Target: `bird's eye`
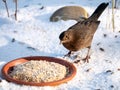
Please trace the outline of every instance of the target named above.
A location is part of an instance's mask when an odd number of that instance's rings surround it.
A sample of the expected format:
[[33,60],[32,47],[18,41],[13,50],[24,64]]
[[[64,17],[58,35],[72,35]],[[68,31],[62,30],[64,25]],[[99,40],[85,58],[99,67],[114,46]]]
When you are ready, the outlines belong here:
[[65,38],[68,39],[69,37],[68,38],[67,34]]

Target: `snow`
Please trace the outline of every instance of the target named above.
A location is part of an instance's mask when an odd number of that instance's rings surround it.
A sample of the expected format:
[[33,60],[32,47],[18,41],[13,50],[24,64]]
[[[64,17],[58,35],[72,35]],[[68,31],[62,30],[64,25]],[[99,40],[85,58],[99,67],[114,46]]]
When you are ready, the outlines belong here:
[[[63,46],[59,44],[59,37],[60,33],[76,23],[76,21],[72,20],[67,21],[51,22],[49,21],[49,17],[51,16],[54,11],[63,6],[70,5],[76,5],[83,6],[88,12],[91,15],[98,5],[104,1],[102,0],[67,0],[49,0],[51,1],[45,0],[18,0],[18,20],[16,21],[15,22],[14,15],[15,6],[12,0],[7,0],[9,9],[10,17],[8,18],[4,4],[1,0],[0,3],[0,69],[2,68],[4,64],[12,60],[20,57],[33,56],[50,56],[60,58],[67,60],[71,62],[72,62],[78,59],[71,58],[63,58],[63,56],[69,51],[63,47]],[[83,62],[77,64],[73,64],[76,66],[77,70],[77,75],[70,81],[66,83],[53,87],[48,86],[42,87],[28,86],[15,84],[10,82],[8,82],[4,79],[3,78],[1,72],[0,75],[0,79],[2,80],[0,83],[0,90],[55,90],[120,90],[120,60],[120,29],[119,25],[120,21],[120,10],[119,8],[114,10],[115,16],[115,30],[113,33],[112,27],[111,16],[112,18],[111,11],[112,13],[111,4],[109,6],[104,12],[99,19],[101,23],[98,28],[96,34],[95,32],[94,38],[92,44],[91,57],[89,61],[91,62],[87,63],[83,63]],[[87,49],[83,49],[83,50],[76,52],[73,56],[77,54],[80,56],[84,57],[86,55]],[[109,1],[107,0],[103,0],[107,2]]]

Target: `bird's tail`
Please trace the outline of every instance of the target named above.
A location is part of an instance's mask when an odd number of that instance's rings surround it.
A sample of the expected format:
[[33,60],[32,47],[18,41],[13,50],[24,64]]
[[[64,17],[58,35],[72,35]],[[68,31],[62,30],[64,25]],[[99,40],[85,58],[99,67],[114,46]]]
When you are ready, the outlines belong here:
[[88,19],[89,20],[94,20],[94,21],[98,20],[98,19],[102,13],[109,4],[110,3],[101,3],[96,9],[93,13]]

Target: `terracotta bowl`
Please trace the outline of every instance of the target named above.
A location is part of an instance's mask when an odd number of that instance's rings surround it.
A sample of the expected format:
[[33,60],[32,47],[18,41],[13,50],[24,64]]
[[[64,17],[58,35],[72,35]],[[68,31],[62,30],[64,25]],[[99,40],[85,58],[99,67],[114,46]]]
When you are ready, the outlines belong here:
[[[67,82],[73,78],[76,74],[76,70],[75,66],[71,63],[67,61],[60,59],[52,57],[40,56],[33,56],[29,57],[25,57],[16,59],[9,62],[3,66],[2,70],[2,74],[4,78],[8,81],[13,82],[19,84],[25,85],[38,86],[54,86]],[[69,72],[70,74],[66,76],[66,77],[62,79],[57,81],[47,82],[38,83],[36,82],[37,83],[33,82],[27,82],[20,80],[13,79],[13,78],[9,76],[9,72],[12,71],[14,66],[20,64],[24,63],[25,62],[30,61],[31,60],[45,60],[50,62],[54,62],[67,66],[65,67],[69,67]]]

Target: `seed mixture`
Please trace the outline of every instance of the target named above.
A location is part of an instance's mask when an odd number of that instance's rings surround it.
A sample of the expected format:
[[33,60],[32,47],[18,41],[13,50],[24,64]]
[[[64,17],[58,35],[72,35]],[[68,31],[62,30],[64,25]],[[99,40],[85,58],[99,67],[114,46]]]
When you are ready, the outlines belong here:
[[68,71],[67,67],[58,63],[45,61],[42,60],[38,61],[32,60],[27,62],[26,62],[22,64],[16,65],[17,66],[13,67],[13,71],[11,71],[9,75],[13,78],[18,80],[22,80],[28,82],[47,82],[56,81],[62,79],[67,75]]

